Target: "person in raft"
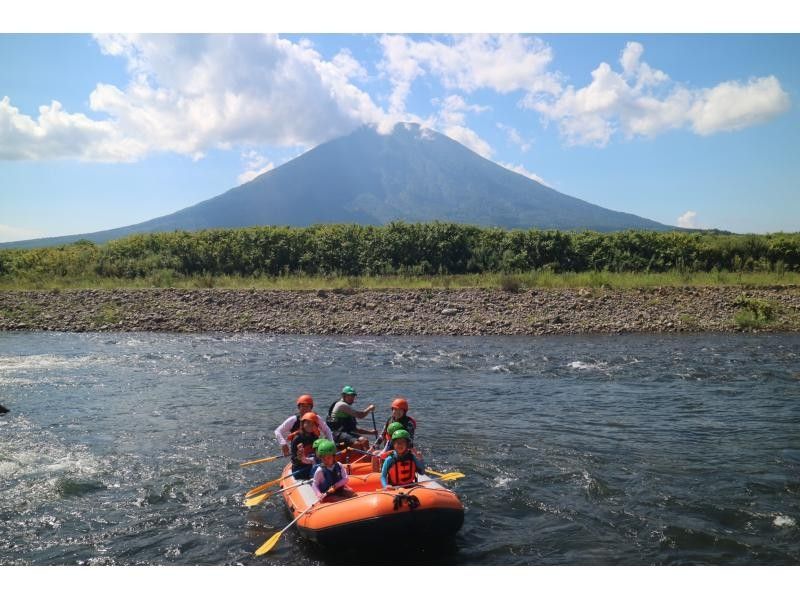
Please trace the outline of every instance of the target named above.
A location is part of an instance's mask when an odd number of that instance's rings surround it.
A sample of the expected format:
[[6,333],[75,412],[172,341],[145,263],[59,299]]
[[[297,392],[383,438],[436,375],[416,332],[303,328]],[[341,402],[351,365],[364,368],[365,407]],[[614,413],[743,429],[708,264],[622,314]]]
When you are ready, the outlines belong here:
[[317,455],[321,459],[321,463],[315,470],[313,477],[312,488],[317,496],[323,502],[330,496],[352,497],[355,493],[347,486],[348,476],[346,470],[336,459],[336,446],[332,441],[323,440],[318,444]]
[[416,483],[418,474],[425,474],[425,463],[409,450],[411,437],[407,430],[398,430],[393,433],[392,438],[394,449],[385,460],[381,472],[381,483],[384,488],[391,488]]
[[319,418],[314,412],[307,412],[301,418],[301,424],[298,430],[290,434],[291,440],[290,453],[293,473],[295,479],[302,480],[310,479],[314,463],[314,454],[313,443],[319,439],[320,433],[317,423]]
[[398,396],[394,398],[391,404],[392,414],[386,422],[384,426],[383,436],[387,441],[391,441],[391,434],[388,429],[393,423],[398,422],[402,425],[405,430],[409,432],[412,440],[415,434],[417,424],[414,419],[407,415],[409,409],[409,405],[406,398]]
[[355,389],[349,385],[343,387],[340,400],[336,401],[329,409],[327,422],[332,430],[334,435],[335,443],[342,443],[365,451],[369,446],[369,440],[360,435],[364,434],[373,435],[377,434],[377,430],[363,429],[358,427],[357,420],[365,417],[376,409],[373,404],[368,405],[366,409],[362,411],[357,410],[352,407],[357,395]]
[[[301,417],[306,413],[312,411],[314,403],[311,395],[303,394],[296,401],[298,413],[289,417],[279,426],[274,431],[275,436],[282,450],[283,456],[289,456],[290,452],[289,443],[289,435],[299,429]],[[333,441],[333,436],[329,428],[322,418],[318,417],[318,426],[322,436]]]
[[380,450],[373,456],[371,461],[372,465],[372,471],[377,472],[381,471],[382,463],[394,449],[391,437],[396,431],[404,429],[401,423],[397,422],[390,423],[386,430],[389,439],[386,442],[384,448]]

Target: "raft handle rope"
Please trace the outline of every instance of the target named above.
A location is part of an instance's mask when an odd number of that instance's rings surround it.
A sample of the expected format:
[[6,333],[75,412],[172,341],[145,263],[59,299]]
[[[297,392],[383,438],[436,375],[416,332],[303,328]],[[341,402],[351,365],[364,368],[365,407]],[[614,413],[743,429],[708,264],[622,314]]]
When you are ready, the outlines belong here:
[[411,494],[401,493],[395,494],[393,502],[394,510],[399,510],[402,506],[404,502],[408,504],[409,510],[413,510],[420,506],[420,502],[419,498]]

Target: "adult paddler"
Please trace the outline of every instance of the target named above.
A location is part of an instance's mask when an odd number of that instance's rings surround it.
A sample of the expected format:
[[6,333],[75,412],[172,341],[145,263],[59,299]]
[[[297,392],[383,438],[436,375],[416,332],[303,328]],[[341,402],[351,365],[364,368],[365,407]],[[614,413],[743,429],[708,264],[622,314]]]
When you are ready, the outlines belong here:
[[369,440],[361,434],[373,435],[377,434],[377,430],[359,428],[357,420],[365,417],[375,410],[375,406],[371,403],[363,412],[352,407],[357,395],[354,388],[348,385],[343,387],[341,394],[341,399],[337,400],[329,409],[327,422],[333,433],[335,442],[363,450],[369,448]]

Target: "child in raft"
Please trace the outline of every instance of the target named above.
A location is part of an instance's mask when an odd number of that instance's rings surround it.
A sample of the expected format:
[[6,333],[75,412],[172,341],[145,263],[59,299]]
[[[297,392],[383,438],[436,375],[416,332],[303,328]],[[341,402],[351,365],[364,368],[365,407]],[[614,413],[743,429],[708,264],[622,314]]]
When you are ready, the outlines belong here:
[[317,454],[322,463],[317,467],[313,476],[312,488],[317,496],[322,502],[331,496],[351,497],[355,493],[347,486],[348,476],[346,468],[336,461],[336,446],[332,441],[322,440],[317,447]]
[[384,488],[391,488],[416,483],[418,474],[425,474],[425,463],[410,451],[411,436],[407,430],[397,430],[392,435],[394,449],[385,460],[381,472],[381,483]]
[[307,412],[301,418],[301,426],[297,431],[290,434],[291,440],[290,456],[295,479],[301,480],[310,479],[314,463],[314,459],[315,455],[313,445],[314,442],[319,439],[320,433],[319,429],[317,425],[318,417],[314,412]]
[[381,471],[382,463],[394,449],[393,444],[394,441],[391,438],[394,433],[399,430],[404,430],[403,425],[399,422],[394,422],[389,424],[386,431],[388,438],[385,445],[372,459],[372,469],[375,473]]

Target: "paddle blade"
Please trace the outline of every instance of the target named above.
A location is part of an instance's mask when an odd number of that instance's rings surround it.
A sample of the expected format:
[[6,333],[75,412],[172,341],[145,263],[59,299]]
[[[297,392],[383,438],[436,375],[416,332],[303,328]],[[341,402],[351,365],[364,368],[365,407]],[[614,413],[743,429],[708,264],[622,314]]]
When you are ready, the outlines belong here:
[[276,479],[265,483],[259,486],[255,487],[250,490],[245,494],[245,499],[255,495],[263,492],[272,486],[280,482],[280,479]]
[[279,531],[271,537],[255,551],[255,556],[260,556],[270,551],[277,543],[282,535],[282,531]]
[[274,494],[269,492],[264,494],[252,497],[245,500],[244,504],[248,507],[256,506],[260,504],[269,498]]
[[449,479],[460,479],[466,476],[461,472],[453,472],[443,473],[439,472],[426,468],[426,473],[432,474],[441,478],[444,479],[445,476],[457,476],[455,477],[449,477]]
[[280,458],[280,456],[272,456],[274,457],[269,457],[250,461],[246,462],[240,464],[240,467],[245,467],[257,464],[270,462]]

